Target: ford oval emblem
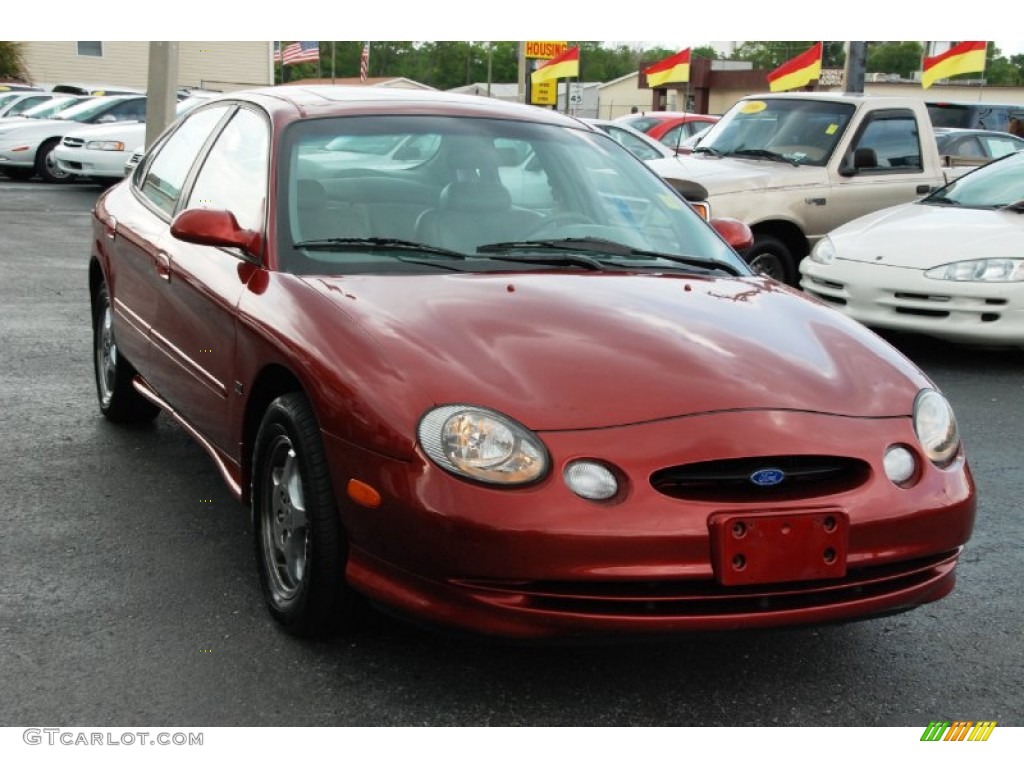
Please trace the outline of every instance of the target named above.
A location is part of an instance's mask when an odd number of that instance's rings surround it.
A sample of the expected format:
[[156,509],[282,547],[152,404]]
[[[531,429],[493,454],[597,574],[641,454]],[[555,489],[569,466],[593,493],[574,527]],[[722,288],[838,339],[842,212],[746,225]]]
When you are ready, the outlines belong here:
[[764,487],[774,486],[779,484],[785,479],[785,473],[779,469],[769,468],[759,470],[755,472],[750,476],[750,480],[756,485]]

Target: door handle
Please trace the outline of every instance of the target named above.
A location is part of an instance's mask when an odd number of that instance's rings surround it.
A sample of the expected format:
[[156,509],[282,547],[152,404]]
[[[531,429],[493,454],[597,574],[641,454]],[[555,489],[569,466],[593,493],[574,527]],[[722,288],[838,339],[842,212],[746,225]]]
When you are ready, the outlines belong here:
[[158,251],[155,258],[156,264],[156,270],[159,277],[168,282],[171,280],[171,271],[169,255],[163,251]]

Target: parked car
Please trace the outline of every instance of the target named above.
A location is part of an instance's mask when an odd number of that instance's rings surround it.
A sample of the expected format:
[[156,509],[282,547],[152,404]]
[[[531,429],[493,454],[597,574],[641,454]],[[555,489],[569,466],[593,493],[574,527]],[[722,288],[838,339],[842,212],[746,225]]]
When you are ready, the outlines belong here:
[[937,145],[940,155],[945,155],[977,159],[988,161],[1024,149],[1024,139],[1007,132],[979,129],[936,128],[935,132]]
[[9,124],[15,120],[49,118],[57,112],[81,101],[82,97],[67,95],[47,93],[20,93],[5,95],[15,97],[0,104],[0,126]]
[[709,127],[718,121],[718,116],[686,112],[655,111],[643,114],[636,114],[619,117],[617,121],[630,126],[649,135],[667,146],[674,148],[699,131]]
[[624,123],[613,120],[582,118],[585,122],[596,127],[605,132],[640,159],[645,161],[657,158],[669,158],[675,156],[673,150],[650,136]]
[[37,175],[45,181],[54,183],[70,181],[72,177],[56,165],[53,154],[65,133],[85,125],[114,123],[127,121],[138,122],[145,119],[146,98],[137,96],[106,96],[91,98],[58,112],[50,119],[40,119],[13,123],[0,127],[0,171],[12,178],[25,180]]
[[876,328],[920,333],[948,340],[985,344],[1024,345],[1024,208],[1024,152],[1017,152],[977,169],[919,201],[882,210],[857,219],[837,229],[821,240],[803,264],[801,286],[806,292],[862,323]]
[[[214,98],[179,119],[149,150],[129,182],[112,186],[95,203],[89,272],[99,410],[112,422],[149,421],[161,411],[182,425],[210,455],[235,495],[251,506],[257,569],[270,614],[292,633],[317,636],[345,624],[355,594],[433,624],[507,637],[638,635],[846,620],[913,608],[948,594],[975,514],[975,488],[949,403],[917,367],[861,325],[770,279],[755,276],[733,249],[751,243],[750,229],[738,222],[701,220],[666,182],[606,134],[564,114],[486,98],[400,89],[280,86]],[[342,137],[393,134],[436,136],[415,165],[317,168],[315,149]],[[517,167],[525,158],[553,189],[550,199],[533,198],[500,182],[499,167]]]
[[[67,133],[53,151],[53,158],[59,171],[66,173],[70,177],[88,177],[101,182],[110,183],[124,178],[126,163],[139,146],[144,143],[146,132],[146,122],[119,122],[117,123],[85,126]],[[179,117],[208,99],[204,96],[193,96],[178,102],[176,113]]]

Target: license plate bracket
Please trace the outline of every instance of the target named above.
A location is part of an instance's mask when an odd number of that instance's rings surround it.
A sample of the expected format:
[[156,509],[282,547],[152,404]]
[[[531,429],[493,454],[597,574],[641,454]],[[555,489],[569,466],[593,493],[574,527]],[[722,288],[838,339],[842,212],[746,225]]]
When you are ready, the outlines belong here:
[[849,517],[840,509],[819,509],[779,513],[764,512],[746,513],[717,513],[709,519],[714,573],[718,582],[725,586],[732,586],[840,578],[845,577],[848,547]]

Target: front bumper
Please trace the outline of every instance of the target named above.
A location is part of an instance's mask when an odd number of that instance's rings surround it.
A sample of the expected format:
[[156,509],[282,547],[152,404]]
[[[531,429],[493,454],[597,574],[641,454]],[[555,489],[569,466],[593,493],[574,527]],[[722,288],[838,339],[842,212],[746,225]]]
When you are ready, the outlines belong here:
[[[972,529],[975,509],[973,480],[962,455],[945,470],[924,461],[919,481],[910,489],[897,488],[885,477],[881,462],[885,448],[894,443],[916,446],[909,419],[854,419],[806,413],[760,411],[712,414],[612,429],[542,434],[554,461],[552,473],[537,486],[517,490],[488,488],[452,477],[420,456],[408,463],[368,454],[325,432],[325,441],[351,546],[346,575],[352,587],[386,606],[419,620],[485,634],[520,638],[615,634],[641,634],[765,627],[848,620],[906,610],[942,597],[954,587],[956,560]],[[819,510],[836,510],[849,519],[844,572],[840,577],[775,581],[730,586],[714,556],[713,518],[725,514],[758,518],[812,515]],[[829,455],[855,458],[869,469],[854,483],[758,498],[757,492],[705,494],[703,498],[675,498],[652,487],[650,476],[667,466],[750,456],[755,445],[763,456]],[[570,460],[586,457],[611,463],[625,480],[626,490],[612,502],[591,503],[572,494],[562,481],[562,467]],[[383,502],[376,510],[357,506],[341,495],[352,477],[380,490]]]
[[132,155],[132,151],[116,151],[90,150],[82,148],[69,148],[62,145],[55,148],[53,155],[56,164],[62,171],[75,175],[121,179],[125,174],[125,163]]
[[869,327],[925,334],[949,340],[986,344],[1019,344],[1024,342],[1024,284],[944,281],[926,278],[922,270],[856,262],[838,259],[827,266],[805,259],[801,265],[802,277],[800,286],[805,292]]

